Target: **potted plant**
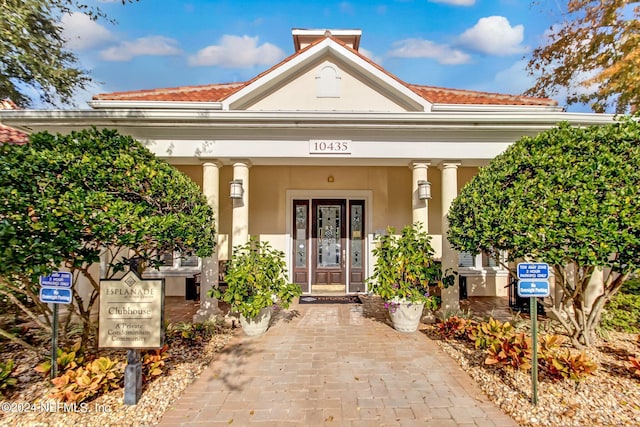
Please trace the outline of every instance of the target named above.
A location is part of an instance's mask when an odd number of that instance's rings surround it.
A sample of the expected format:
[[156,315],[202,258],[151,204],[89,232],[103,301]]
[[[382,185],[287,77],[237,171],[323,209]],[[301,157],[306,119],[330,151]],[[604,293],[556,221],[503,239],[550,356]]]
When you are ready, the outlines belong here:
[[288,308],[292,300],[302,294],[300,286],[288,282],[286,274],[286,265],[283,252],[275,249],[267,242],[260,242],[253,236],[246,244],[235,247],[230,261],[227,266],[225,278],[227,287],[224,292],[217,288],[213,288],[208,291],[210,296],[230,304],[230,311],[240,314],[240,321],[244,331],[248,335],[259,335],[266,332],[270,321],[272,308],[276,305]]
[[425,307],[432,310],[436,309],[438,305],[438,299],[428,291],[430,286],[447,287],[454,283],[455,278],[452,272],[448,271],[444,275],[440,264],[434,260],[434,251],[430,243],[430,237],[422,228],[420,224],[416,223],[404,227],[400,235],[395,235],[395,229],[391,227],[387,228],[387,233],[378,238],[373,253],[376,259],[373,275],[369,279],[372,293],[379,295],[385,302],[385,306],[389,311],[395,329],[402,332],[413,332],[417,330]]

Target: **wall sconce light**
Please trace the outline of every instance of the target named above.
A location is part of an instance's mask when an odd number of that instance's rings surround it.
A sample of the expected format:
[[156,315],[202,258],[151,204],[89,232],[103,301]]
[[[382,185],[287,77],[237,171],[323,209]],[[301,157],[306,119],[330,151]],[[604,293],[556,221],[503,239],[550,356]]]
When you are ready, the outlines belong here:
[[243,188],[243,181],[239,179],[235,180],[230,181],[230,198],[233,199],[242,199],[244,191]]
[[431,199],[431,183],[427,181],[423,180],[419,180],[417,184],[418,184],[418,196],[420,200],[426,200]]

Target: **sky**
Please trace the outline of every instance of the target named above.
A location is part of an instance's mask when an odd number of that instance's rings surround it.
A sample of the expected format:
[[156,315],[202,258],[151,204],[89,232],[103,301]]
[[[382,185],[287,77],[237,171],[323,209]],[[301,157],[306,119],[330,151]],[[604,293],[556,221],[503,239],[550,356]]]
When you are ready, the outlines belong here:
[[[88,108],[86,101],[98,93],[246,81],[294,53],[291,29],[360,29],[362,33],[360,51],[406,83],[512,94],[519,94],[532,86],[534,80],[524,69],[532,50],[544,42],[546,32],[561,17],[557,1],[544,1],[534,7],[529,0],[353,0],[349,1],[215,0],[143,0],[125,5],[119,0],[90,0],[116,22],[92,21],[82,14],[65,15],[62,20],[67,47],[79,57],[81,67],[89,72],[96,82],[88,91],[77,95],[75,100],[79,108]],[[587,111],[583,106],[569,106],[567,111]],[[564,97],[554,97],[564,107]]]

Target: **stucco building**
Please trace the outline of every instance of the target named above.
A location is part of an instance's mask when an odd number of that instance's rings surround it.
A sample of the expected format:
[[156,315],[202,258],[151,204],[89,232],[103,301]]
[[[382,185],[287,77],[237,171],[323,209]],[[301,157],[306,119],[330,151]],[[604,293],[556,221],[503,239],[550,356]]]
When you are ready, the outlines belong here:
[[[184,295],[186,279],[203,270],[202,287],[206,289],[217,281],[219,262],[230,257],[232,246],[246,242],[253,234],[285,252],[291,280],[299,283],[306,294],[330,291],[346,293],[365,292],[367,277],[374,271],[371,253],[375,237],[391,225],[397,229],[418,221],[427,229],[444,268],[454,268],[466,281],[468,295],[506,295],[507,272],[480,255],[475,257],[453,251],[446,240],[448,208],[462,187],[490,160],[523,135],[534,135],[563,121],[579,125],[609,123],[613,118],[608,115],[566,113],[554,100],[417,85],[404,82],[359,52],[360,30],[292,30],[294,54],[247,82],[102,94],[94,97],[89,110],[12,111],[0,113],[0,121],[28,133],[43,130],[62,133],[90,126],[116,128],[122,133],[131,135],[199,184],[216,213],[220,247],[212,259],[171,260],[158,274],[167,278],[167,295]],[[457,307],[458,287],[443,294],[446,307]]]

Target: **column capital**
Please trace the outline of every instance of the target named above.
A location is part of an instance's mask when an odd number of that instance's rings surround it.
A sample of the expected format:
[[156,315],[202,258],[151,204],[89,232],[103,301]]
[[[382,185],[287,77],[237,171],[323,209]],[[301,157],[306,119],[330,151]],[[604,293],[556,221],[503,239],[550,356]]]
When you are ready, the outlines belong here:
[[216,159],[204,159],[201,161],[201,165],[204,167],[209,166],[214,166],[218,168],[218,169],[222,167],[223,167],[223,163],[220,161]]
[[443,161],[439,163],[438,167],[441,169],[445,169],[456,168],[456,169],[461,165],[461,161],[459,160],[443,160]]
[[249,159],[230,159],[234,167],[237,165],[243,165],[249,168],[253,165]]
[[425,169],[431,166],[431,162],[427,160],[416,160],[409,163],[408,167],[412,170],[420,168],[425,168]]

